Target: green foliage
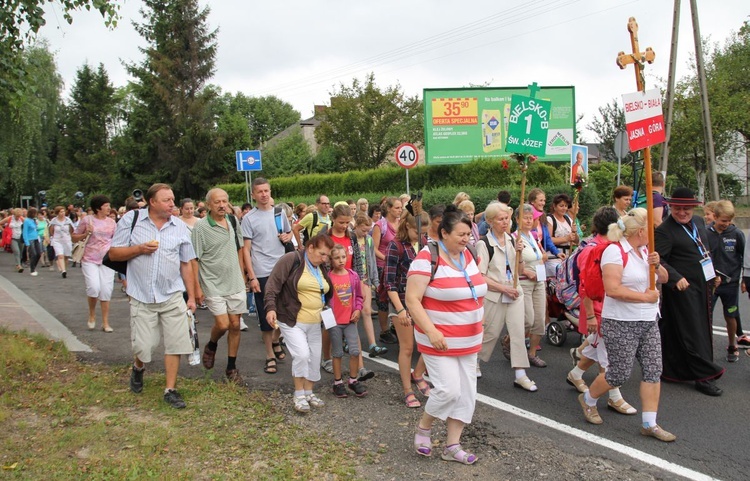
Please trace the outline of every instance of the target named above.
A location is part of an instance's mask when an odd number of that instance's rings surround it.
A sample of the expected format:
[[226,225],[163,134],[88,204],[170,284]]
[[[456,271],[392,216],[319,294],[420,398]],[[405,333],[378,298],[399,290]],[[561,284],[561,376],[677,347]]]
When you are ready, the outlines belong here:
[[600,152],[603,158],[612,161],[617,161],[617,153],[615,147],[615,139],[619,132],[625,132],[625,120],[624,113],[619,99],[613,99],[611,102],[598,109],[599,116],[594,118],[593,122],[586,127],[596,133],[600,144]]
[[291,133],[268,147],[263,152],[263,174],[272,177],[287,176],[302,172],[310,172],[313,161],[313,156],[309,145],[305,140],[302,134],[300,127],[296,127]]
[[107,0],[16,0],[1,3],[0,14],[0,102],[5,101],[21,100],[24,92],[26,83],[35,81],[33,71],[28,69],[28,63],[24,61],[23,55],[24,47],[32,42],[40,28],[46,24],[44,7],[46,3],[53,3],[55,10],[59,9],[68,25],[73,21],[71,12],[84,8],[89,11],[92,7],[99,11],[108,27],[116,27],[120,7],[116,2]]
[[420,142],[423,137],[423,121],[422,104],[418,97],[408,97],[404,95],[399,85],[389,87],[383,90],[376,86],[374,76],[371,72],[362,82],[355,78],[351,86],[341,85],[331,93],[331,105],[323,112],[320,125],[316,131],[316,138],[322,146],[334,146],[340,151],[343,167],[349,169],[378,167],[386,161],[386,156],[402,142]]
[[19,61],[22,69],[29,74],[29,78],[18,90],[15,97],[11,99],[0,97],[0,184],[0,205],[18,205],[20,195],[31,195],[48,188],[54,177],[52,158],[58,135],[57,121],[62,81],[56,70],[53,56],[46,43],[42,42],[20,53]]

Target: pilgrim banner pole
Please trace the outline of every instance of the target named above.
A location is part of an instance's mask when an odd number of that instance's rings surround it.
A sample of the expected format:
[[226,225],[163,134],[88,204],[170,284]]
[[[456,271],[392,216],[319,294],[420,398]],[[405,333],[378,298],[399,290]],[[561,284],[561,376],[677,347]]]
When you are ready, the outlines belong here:
[[[645,92],[645,83],[643,74],[644,62],[653,63],[656,54],[649,46],[644,53],[640,51],[638,35],[638,26],[635,17],[630,17],[627,26],[631,41],[632,53],[626,54],[622,51],[618,54],[616,62],[620,69],[625,69],[628,64],[633,64],[638,92]],[[652,175],[650,143],[644,148],[644,175],[646,182],[648,246],[649,253],[654,252],[655,246],[653,210]],[[634,141],[645,136],[646,129],[642,122],[650,119],[639,118],[640,124],[629,130],[628,135],[632,152]],[[655,289],[655,266],[650,265],[650,289]],[[643,108],[643,99],[640,103],[636,102],[633,109],[629,109],[626,102],[626,112],[638,110],[649,110]],[[652,127],[657,124],[647,125],[648,133],[652,134]],[[661,110],[661,98],[659,94],[658,103],[659,112]],[[663,116],[661,122],[662,130],[660,131],[663,137]],[[650,106],[650,100],[645,106]]]

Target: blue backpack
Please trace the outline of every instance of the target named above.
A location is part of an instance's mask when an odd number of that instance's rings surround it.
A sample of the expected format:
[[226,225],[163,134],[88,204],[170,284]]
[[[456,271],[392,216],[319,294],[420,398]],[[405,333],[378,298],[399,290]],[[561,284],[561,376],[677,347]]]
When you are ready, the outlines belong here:
[[591,242],[591,238],[581,241],[577,249],[561,263],[557,265],[555,273],[555,293],[559,301],[564,304],[565,308],[569,311],[580,308],[580,298],[578,290],[580,281],[580,271],[577,264],[577,258],[581,251],[588,245],[597,245]]

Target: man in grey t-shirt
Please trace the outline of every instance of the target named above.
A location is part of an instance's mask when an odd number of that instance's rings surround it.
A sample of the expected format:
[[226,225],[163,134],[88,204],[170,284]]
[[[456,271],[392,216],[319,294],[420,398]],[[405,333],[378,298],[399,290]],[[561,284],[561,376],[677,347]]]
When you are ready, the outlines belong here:
[[259,320],[263,340],[266,350],[265,373],[272,374],[277,371],[276,360],[282,360],[287,356],[279,342],[280,331],[273,329],[267,322],[263,299],[265,292],[265,284],[275,264],[285,253],[284,243],[290,242],[292,237],[291,227],[283,211],[276,213],[273,206],[270,185],[265,178],[260,177],[253,180],[252,185],[252,196],[256,203],[256,207],[243,216],[241,227],[245,248],[249,250],[251,258],[251,263],[246,269],[251,289],[255,297],[256,311]]

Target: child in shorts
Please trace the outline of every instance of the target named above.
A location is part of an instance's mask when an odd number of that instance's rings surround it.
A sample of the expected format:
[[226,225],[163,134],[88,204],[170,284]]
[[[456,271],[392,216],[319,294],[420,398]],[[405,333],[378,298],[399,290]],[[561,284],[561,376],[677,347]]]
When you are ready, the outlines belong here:
[[[329,274],[333,287],[333,295],[331,304],[337,325],[328,330],[330,338],[333,362],[334,380],[332,391],[335,396],[341,398],[348,397],[347,386],[358,397],[364,397],[367,393],[366,386],[357,379],[360,349],[357,323],[360,317],[363,305],[363,298],[360,279],[357,273],[345,267],[347,255],[346,249],[341,244],[335,244],[331,251],[330,260],[332,269]],[[349,348],[349,378],[346,385],[342,379],[342,370],[343,344],[345,338]]]

